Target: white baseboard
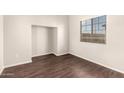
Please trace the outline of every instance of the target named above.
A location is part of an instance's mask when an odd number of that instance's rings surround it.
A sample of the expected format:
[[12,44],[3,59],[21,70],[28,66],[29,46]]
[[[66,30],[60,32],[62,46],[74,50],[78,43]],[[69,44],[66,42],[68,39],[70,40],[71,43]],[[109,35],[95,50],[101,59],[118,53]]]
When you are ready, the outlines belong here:
[[97,63],[90,59],[83,57],[82,57],[78,55],[73,53],[68,53],[71,54],[80,58],[85,59],[92,62],[93,63],[103,66],[110,69],[124,74],[124,71],[122,71],[118,69],[111,67],[101,63]]
[[33,62],[31,61],[33,60],[28,60],[30,61],[21,62],[14,64],[12,64],[4,66],[4,68],[12,67],[15,66],[25,64]]
[[52,53],[57,56],[60,56],[65,55],[70,53],[66,52],[67,53]]
[[47,53],[34,55],[32,57],[42,56],[52,54],[54,53],[49,52],[51,53]]
[[31,56],[33,57],[42,56],[46,55],[53,54],[57,56],[65,55],[66,54],[70,54],[67,52],[61,53],[49,52],[50,53],[39,54]]

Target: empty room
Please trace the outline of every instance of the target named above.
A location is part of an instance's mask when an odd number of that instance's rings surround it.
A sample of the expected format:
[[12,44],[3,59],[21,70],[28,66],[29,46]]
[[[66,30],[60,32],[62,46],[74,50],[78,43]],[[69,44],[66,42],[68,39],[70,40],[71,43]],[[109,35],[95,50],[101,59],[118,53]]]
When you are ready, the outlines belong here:
[[123,43],[124,38],[123,34],[124,34],[124,15],[0,15],[0,77],[3,78],[123,78],[124,76],[124,41]]

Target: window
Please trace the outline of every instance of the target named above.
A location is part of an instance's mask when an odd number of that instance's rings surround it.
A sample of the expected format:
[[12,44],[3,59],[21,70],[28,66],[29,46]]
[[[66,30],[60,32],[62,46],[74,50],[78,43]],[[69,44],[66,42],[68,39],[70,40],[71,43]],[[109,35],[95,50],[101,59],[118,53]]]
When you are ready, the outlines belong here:
[[102,16],[100,17],[95,18],[91,19],[93,20],[93,33],[98,34],[104,34],[106,29],[106,16]]
[[85,34],[86,33],[91,33],[92,29],[91,22],[91,20],[87,20],[82,23],[82,28]]
[[100,16],[98,17],[86,20],[80,22],[81,26],[81,41],[85,42],[100,43],[105,43],[105,39],[106,29],[106,16]]

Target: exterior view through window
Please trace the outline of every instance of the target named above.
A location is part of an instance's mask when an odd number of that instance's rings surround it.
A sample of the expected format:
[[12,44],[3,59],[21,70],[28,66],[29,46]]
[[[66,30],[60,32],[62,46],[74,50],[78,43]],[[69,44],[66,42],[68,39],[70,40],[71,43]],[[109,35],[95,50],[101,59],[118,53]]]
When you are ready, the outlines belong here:
[[86,20],[80,21],[81,35],[81,39],[80,37],[81,41],[81,42],[85,42],[98,43],[106,43],[106,16],[105,15],[103,16],[98,16],[100,17],[93,18]]

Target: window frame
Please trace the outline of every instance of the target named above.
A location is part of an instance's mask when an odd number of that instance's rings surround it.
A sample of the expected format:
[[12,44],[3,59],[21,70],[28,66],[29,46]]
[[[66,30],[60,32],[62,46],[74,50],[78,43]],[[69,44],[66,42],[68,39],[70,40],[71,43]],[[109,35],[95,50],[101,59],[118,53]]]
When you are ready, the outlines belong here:
[[[89,19],[88,20],[91,20],[91,24],[88,24],[88,25],[85,23],[87,20],[81,21],[80,22],[80,41],[82,42],[97,43],[102,44],[106,44],[106,29],[107,21],[107,17],[108,16],[104,15],[102,16],[101,16]],[[88,27],[86,26],[91,26],[91,30],[90,33],[86,30],[82,28],[86,27]],[[97,31],[96,28],[93,27],[96,26],[97,27]],[[96,22],[93,21],[96,20]]]
[[[105,34],[106,30],[106,15],[102,15],[104,16],[95,17],[97,18],[92,18],[87,20],[81,21],[81,33],[92,34],[92,35],[95,34]],[[100,32],[100,24],[105,24],[104,32]],[[88,28],[86,27],[91,26],[91,32],[89,29],[90,33],[86,31],[89,31],[85,29],[85,30],[84,32],[83,28]],[[105,17],[105,20],[101,22],[99,21],[101,17]],[[91,20],[91,24],[86,24],[86,21],[90,20]],[[94,26],[98,26],[98,31],[94,30]],[[94,20],[97,19],[98,22],[95,22],[94,24]],[[85,24],[84,25],[84,23],[85,23]]]

